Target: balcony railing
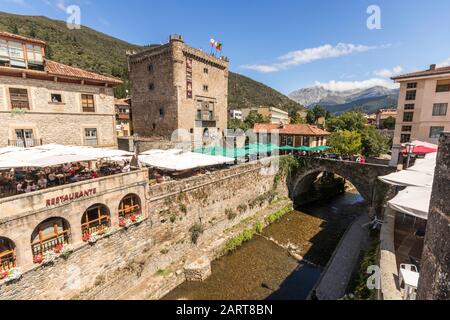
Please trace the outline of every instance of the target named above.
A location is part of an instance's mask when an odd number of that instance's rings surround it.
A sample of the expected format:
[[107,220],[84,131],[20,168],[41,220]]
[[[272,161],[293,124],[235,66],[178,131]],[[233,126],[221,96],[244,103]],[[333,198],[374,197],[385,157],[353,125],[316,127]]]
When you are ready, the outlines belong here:
[[8,140],[8,144],[9,146],[22,147],[26,147],[26,148],[30,147],[41,146],[42,144],[42,139],[19,139],[17,140]]
[[48,252],[50,252],[54,250],[58,245],[65,245],[69,244],[70,240],[70,231],[66,230],[68,231],[65,231],[61,234],[57,236],[53,236],[48,239],[44,239],[43,241],[39,241],[36,243],[32,244],[32,249],[33,257],[41,255],[41,256]]
[[1,253],[0,254],[0,271],[2,270],[7,271],[15,267],[16,267],[16,262],[15,251],[13,250],[9,251],[8,251]]

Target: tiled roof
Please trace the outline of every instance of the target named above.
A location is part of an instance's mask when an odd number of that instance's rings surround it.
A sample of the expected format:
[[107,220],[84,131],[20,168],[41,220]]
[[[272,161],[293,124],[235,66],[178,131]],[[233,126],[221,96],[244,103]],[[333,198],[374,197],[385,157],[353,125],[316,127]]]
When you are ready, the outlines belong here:
[[330,135],[327,131],[312,125],[306,124],[289,124],[282,126],[279,124],[255,124],[254,131],[256,133],[264,131],[269,133],[276,130],[281,134],[299,135],[308,136],[319,136]]
[[50,60],[46,60],[45,69],[45,73],[46,71],[49,75],[60,76],[67,76],[67,77],[104,82],[115,84],[120,84],[123,82],[119,79],[105,76],[91,72],[81,69],[69,66]]
[[44,45],[42,46],[46,46],[46,42],[38,39],[27,37],[6,32],[0,32],[0,36],[3,37],[5,37],[15,39],[19,41],[25,42],[29,42]]
[[411,73],[400,75],[392,78],[392,80],[399,80],[409,78],[421,77],[437,75],[450,73],[450,65],[449,67],[445,67],[432,69],[431,68],[428,70]]
[[127,103],[128,99],[117,99],[116,97],[115,101],[115,105],[118,106],[128,106],[128,107],[130,106],[128,102]]

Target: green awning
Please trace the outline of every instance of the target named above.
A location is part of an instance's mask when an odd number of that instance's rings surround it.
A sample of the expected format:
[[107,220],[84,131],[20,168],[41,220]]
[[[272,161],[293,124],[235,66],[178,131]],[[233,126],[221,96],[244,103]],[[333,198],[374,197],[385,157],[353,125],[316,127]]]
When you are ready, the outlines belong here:
[[286,151],[292,151],[297,150],[297,148],[290,146],[282,146],[284,147],[280,147],[279,150]]
[[318,151],[325,151],[331,149],[331,147],[325,146],[319,146],[317,147],[311,148],[311,151],[315,152]]

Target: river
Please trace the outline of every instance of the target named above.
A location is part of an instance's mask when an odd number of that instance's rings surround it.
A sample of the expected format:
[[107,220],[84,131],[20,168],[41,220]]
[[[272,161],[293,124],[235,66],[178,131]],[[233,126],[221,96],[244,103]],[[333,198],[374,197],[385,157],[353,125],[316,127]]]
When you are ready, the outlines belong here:
[[[162,299],[173,300],[183,299],[192,300],[304,300],[320,277],[322,270],[326,265],[345,231],[352,221],[359,215],[367,212],[367,207],[359,193],[348,192],[331,199],[302,206],[285,216],[282,220],[267,227],[262,233],[233,252],[217,260],[212,263],[212,274],[205,282],[184,282]],[[298,256],[304,257],[299,261]]]

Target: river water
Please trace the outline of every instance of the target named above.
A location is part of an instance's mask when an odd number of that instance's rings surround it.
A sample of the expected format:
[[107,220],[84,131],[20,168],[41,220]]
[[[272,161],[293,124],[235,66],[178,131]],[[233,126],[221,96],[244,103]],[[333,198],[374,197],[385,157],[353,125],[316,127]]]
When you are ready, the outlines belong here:
[[[300,207],[288,214],[279,222],[273,224],[266,228],[261,236],[256,236],[237,250],[217,260],[212,263],[212,275],[205,282],[185,282],[168,294],[162,299],[173,300],[183,299],[192,300],[301,300],[305,299],[318,280],[323,269],[326,265],[345,231],[353,220],[359,215],[367,213],[367,207],[360,195],[351,191],[329,200],[322,201]],[[302,256],[304,260],[299,260],[293,257],[292,250],[298,255]]]

